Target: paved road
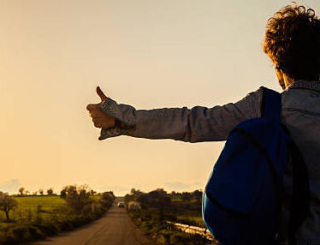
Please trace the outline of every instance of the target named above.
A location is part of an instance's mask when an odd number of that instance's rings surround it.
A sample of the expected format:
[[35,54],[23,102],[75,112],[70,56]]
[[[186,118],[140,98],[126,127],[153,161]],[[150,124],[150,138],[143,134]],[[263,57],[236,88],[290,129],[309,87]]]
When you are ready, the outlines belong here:
[[36,242],[29,244],[36,245],[152,245],[151,241],[146,237],[142,233],[138,228],[136,228],[127,214],[125,208],[117,208],[117,202],[124,200],[120,197],[116,199],[114,204],[104,216],[98,220],[81,228],[79,228],[71,232],[63,233],[60,235],[54,237],[50,237],[44,241]]

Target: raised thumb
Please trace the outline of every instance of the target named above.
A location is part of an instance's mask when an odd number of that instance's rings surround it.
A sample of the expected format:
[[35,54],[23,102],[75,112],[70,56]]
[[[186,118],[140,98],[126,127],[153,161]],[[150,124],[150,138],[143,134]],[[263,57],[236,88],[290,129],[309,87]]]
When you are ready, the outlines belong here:
[[101,100],[101,101],[105,101],[107,98],[107,97],[100,88],[99,85],[96,89],[96,91]]

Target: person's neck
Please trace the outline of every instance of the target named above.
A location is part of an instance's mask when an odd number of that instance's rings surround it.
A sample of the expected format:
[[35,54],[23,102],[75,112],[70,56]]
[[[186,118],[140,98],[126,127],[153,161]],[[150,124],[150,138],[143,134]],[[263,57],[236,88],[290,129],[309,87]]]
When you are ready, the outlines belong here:
[[283,78],[286,89],[287,88],[293,83],[295,82],[295,79],[290,78],[290,77],[285,74],[283,74]]

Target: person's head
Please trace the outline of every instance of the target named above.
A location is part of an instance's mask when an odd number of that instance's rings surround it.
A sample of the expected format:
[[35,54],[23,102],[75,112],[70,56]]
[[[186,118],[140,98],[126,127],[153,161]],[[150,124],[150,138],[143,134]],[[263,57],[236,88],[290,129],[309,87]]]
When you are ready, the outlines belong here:
[[312,9],[307,9],[303,6],[297,6],[297,4],[289,5],[281,9],[270,18],[267,23],[264,42],[263,46],[264,52],[268,54],[274,64],[280,84],[284,88],[294,80],[319,80],[320,70],[320,21],[315,15],[315,11]]

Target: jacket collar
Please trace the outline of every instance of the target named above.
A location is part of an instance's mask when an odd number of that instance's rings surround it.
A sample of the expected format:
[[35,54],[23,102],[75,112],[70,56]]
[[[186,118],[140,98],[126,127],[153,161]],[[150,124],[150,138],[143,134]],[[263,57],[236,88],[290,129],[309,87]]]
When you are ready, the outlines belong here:
[[317,90],[315,91],[320,92],[320,81],[315,81],[301,80],[297,80],[289,86],[288,87],[286,90],[295,89],[304,89]]

